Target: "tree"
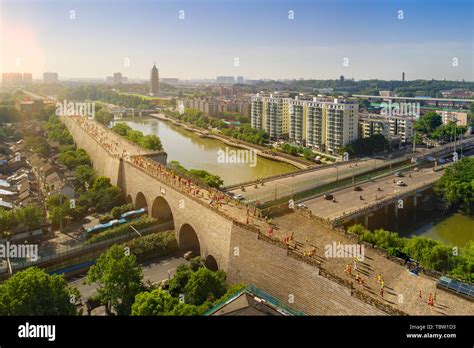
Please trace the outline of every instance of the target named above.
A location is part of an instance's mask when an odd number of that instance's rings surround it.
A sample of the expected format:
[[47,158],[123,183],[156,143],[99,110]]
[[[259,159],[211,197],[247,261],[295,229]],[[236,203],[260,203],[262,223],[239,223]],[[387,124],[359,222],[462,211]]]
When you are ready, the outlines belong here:
[[112,120],[113,118],[112,114],[111,114],[105,110],[101,109],[95,113],[95,120],[98,122],[108,126]]
[[192,274],[184,289],[185,298],[185,302],[194,305],[199,305],[203,303],[207,300],[214,300],[220,298],[226,291],[226,277],[224,272],[220,271],[215,272],[203,267]]
[[156,289],[150,292],[143,292],[136,295],[135,301],[132,306],[131,313],[134,316],[158,316],[173,315],[173,311],[178,303],[178,299],[174,298],[168,293],[161,289]]
[[25,138],[24,144],[25,148],[26,148],[34,152],[39,155],[44,157],[48,155],[50,150],[50,147],[47,141],[44,137],[38,136],[29,136]]
[[188,265],[182,264],[184,265],[179,265],[176,270],[176,272],[174,276],[169,282],[169,290],[171,295],[176,296],[180,296],[178,295],[184,293],[184,289],[190,278],[193,272]]
[[16,219],[20,225],[21,224],[27,228],[27,231],[30,231],[41,226],[42,218],[42,210],[36,206],[30,205],[25,207],[24,207],[15,211]]
[[16,219],[13,211],[8,211],[2,208],[0,208],[0,235],[4,237],[8,234],[11,233],[12,229],[16,226]]
[[88,185],[92,185],[95,180],[96,176],[96,174],[93,168],[88,165],[82,164],[84,165],[79,165],[76,167],[75,174],[77,180],[85,187]]
[[109,304],[119,315],[129,315],[136,295],[140,292],[142,285],[143,272],[141,268],[138,264],[134,255],[127,252],[122,245],[114,245],[105,252],[101,254],[96,264],[91,267],[88,273],[87,280],[88,285],[94,282],[99,285],[98,292],[103,300]]
[[155,135],[147,135],[143,137],[142,137],[140,141],[140,144],[143,148],[153,150],[160,151],[163,149],[161,141],[159,137]]
[[452,166],[447,168],[439,181],[435,185],[435,191],[442,199],[447,207],[458,207],[468,215],[472,215],[474,211],[474,158],[468,157],[457,162]]
[[31,267],[15,274],[0,286],[0,315],[5,316],[32,316],[41,315],[76,315],[77,311],[73,301],[70,300],[73,293],[76,301],[79,301],[78,292],[68,287],[67,283],[63,276],[56,275],[50,276],[42,270],[36,267]]
[[430,134],[432,132],[442,124],[442,119],[440,115],[433,111],[429,111],[431,112],[428,112],[416,121],[414,127],[416,131],[422,133],[426,135]]
[[71,219],[74,214],[73,210],[70,206],[70,202],[68,197],[63,194],[56,194],[51,196],[47,198],[46,204],[48,211],[48,218],[51,223],[55,226],[59,226],[62,230],[64,221]]
[[126,124],[124,123],[116,123],[112,128],[112,130],[122,136],[126,136],[128,131],[132,130],[132,128]]

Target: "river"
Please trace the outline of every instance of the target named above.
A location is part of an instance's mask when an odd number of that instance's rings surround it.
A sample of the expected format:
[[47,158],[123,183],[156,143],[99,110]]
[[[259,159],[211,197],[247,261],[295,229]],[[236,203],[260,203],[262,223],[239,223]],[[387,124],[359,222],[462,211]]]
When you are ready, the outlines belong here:
[[142,131],[145,135],[152,134],[157,135],[161,140],[164,149],[168,155],[168,162],[174,160],[179,161],[186,169],[202,169],[219,176],[224,180],[224,185],[228,185],[251,180],[257,178],[261,178],[296,171],[297,168],[289,164],[260,157],[253,163],[219,163],[218,149],[240,150],[238,148],[227,145],[215,139],[201,138],[196,134],[186,130],[169,122],[149,117],[143,117],[141,118],[125,118],[119,121],[114,121],[128,124],[132,129]]
[[411,234],[414,235],[427,237],[445,242],[445,243],[460,247],[464,247],[470,241],[474,240],[474,219],[466,215],[456,213],[436,219],[431,220],[422,226],[415,229]]

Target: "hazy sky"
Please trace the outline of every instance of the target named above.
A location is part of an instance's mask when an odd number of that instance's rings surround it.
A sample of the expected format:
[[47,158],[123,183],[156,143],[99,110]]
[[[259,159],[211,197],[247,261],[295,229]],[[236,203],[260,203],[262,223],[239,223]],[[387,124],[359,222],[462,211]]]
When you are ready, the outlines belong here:
[[150,70],[155,60],[162,77],[195,78],[213,78],[217,75],[242,75],[248,78],[336,78],[342,74],[347,78],[366,79],[400,79],[403,70],[407,79],[434,79],[474,80],[474,1],[470,0],[204,0],[173,1],[152,0],[60,0],[0,0],[1,53],[0,70],[4,72],[33,72],[35,78],[40,78],[44,71],[58,72],[61,77],[105,77],[119,71],[130,78],[149,78]]

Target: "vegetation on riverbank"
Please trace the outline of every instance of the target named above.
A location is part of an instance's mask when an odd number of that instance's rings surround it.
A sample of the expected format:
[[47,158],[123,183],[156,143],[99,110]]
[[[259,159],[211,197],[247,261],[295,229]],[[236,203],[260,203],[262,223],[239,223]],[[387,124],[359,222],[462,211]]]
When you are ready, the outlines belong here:
[[162,151],[163,147],[161,141],[159,137],[153,134],[145,135],[140,131],[131,129],[131,127],[124,123],[116,123],[112,128],[113,131],[129,140],[130,141],[146,149],[158,151]]
[[267,133],[262,130],[253,129],[249,123],[242,123],[238,126],[230,126],[219,119],[207,116],[206,116],[200,111],[192,109],[186,109],[183,114],[164,109],[163,113],[167,116],[186,123],[194,125],[201,128],[207,128],[205,129],[214,128],[220,130],[223,135],[251,143],[253,144],[262,145],[267,141],[269,137]]
[[410,238],[406,238],[400,237],[397,233],[388,231],[381,229],[371,231],[359,224],[348,227],[348,232],[358,235],[360,241],[366,242],[387,250],[389,255],[396,256],[405,259],[411,258],[417,260],[422,267],[444,273],[463,281],[474,282],[474,241],[469,242],[465,248],[458,248],[433,239],[415,236]]
[[442,200],[447,209],[452,208],[461,210],[465,214],[470,216],[474,215],[474,158],[470,157],[466,157],[453,164],[453,165],[445,169],[444,173],[440,180],[435,184],[435,191]]
[[204,186],[208,186],[214,188],[219,188],[223,184],[223,180],[217,175],[211,174],[205,170],[191,169],[187,169],[181,165],[178,161],[170,161],[168,164],[168,168],[172,170],[176,174],[180,176],[197,182]]

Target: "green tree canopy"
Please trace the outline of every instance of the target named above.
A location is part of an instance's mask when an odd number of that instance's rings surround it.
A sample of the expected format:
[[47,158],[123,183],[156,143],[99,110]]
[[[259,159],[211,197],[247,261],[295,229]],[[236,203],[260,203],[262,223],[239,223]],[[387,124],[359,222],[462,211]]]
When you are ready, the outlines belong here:
[[215,300],[221,297],[225,293],[227,288],[226,283],[226,276],[224,272],[220,271],[215,272],[203,267],[192,274],[184,289],[185,298],[185,302],[194,305],[199,305],[203,303],[207,300]]
[[142,281],[143,275],[141,267],[138,264],[134,255],[130,253],[122,246],[118,245],[114,245],[105,252],[101,254],[96,264],[91,267],[88,273],[87,279],[87,283],[97,283],[99,287],[98,291],[103,301],[109,303],[114,310],[120,315],[129,315],[136,296],[142,288]]
[[472,215],[474,211],[474,158],[468,157],[462,159],[453,165],[447,168],[439,181],[435,184],[435,191],[443,200],[447,207],[458,207],[468,215]]
[[77,302],[79,299],[78,292],[68,287],[67,283],[63,276],[56,275],[50,276],[42,270],[35,267],[31,267],[17,273],[0,285],[0,315],[9,316],[54,315],[76,315],[77,311],[71,296],[73,293]]

